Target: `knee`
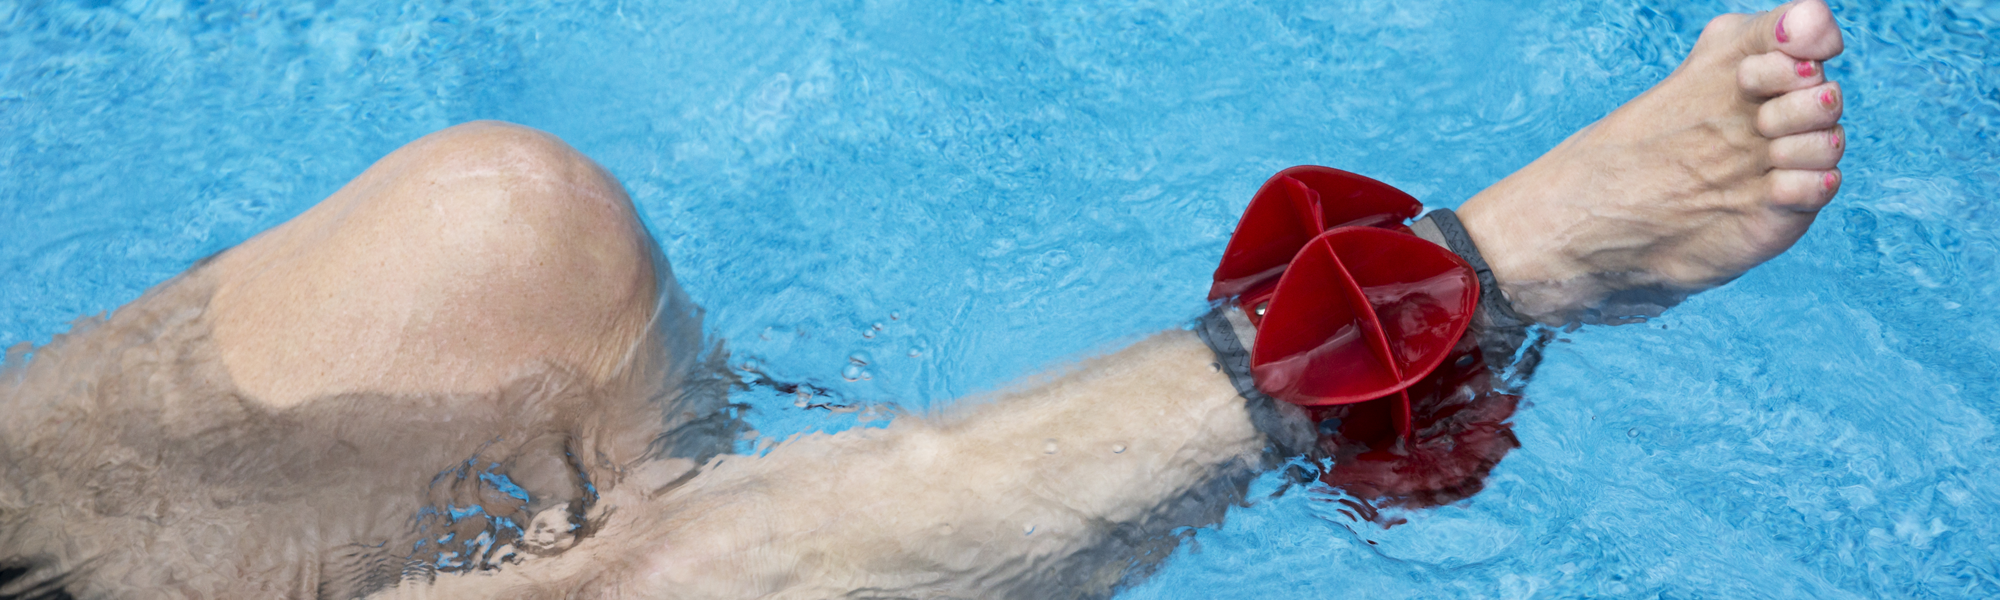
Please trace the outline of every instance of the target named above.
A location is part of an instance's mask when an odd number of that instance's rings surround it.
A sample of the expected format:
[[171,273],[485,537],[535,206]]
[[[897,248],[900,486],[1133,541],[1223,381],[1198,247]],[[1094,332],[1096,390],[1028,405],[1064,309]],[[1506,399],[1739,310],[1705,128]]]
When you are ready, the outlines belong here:
[[621,185],[596,163],[552,135],[526,127],[498,122],[472,122],[431,134],[386,156],[333,198],[310,211],[326,215],[325,234],[308,263],[345,275],[313,286],[343,285],[367,290],[372,302],[411,307],[448,331],[480,331],[561,346],[582,343],[574,337],[629,341],[649,318],[661,292],[657,250]]
[[444,169],[461,171],[467,174],[504,171],[509,174],[561,180],[569,184],[614,187],[618,186],[587,158],[554,135],[532,128],[502,121],[482,120],[455,125],[428,135],[392,153],[391,158],[408,153],[417,168],[432,170]]
[[527,127],[496,121],[478,121],[450,127],[421,139],[395,154],[410,153],[400,183],[422,187],[421,192],[402,196],[424,200],[428,208],[478,224],[494,222],[516,223],[524,220],[546,226],[572,226],[602,229],[621,229],[637,220],[629,199],[621,185],[600,166],[553,135]]
[[328,199],[290,221],[223,254],[213,266],[219,283],[208,307],[225,365],[249,394],[282,404],[348,391],[429,392],[491,391],[519,372],[552,364],[575,369],[601,383],[620,369],[648,331],[661,291],[664,264],[621,186],[607,172],[554,136],[521,126],[484,122],[458,126],[422,138],[385,157]]
[[653,248],[623,187],[606,170],[553,135],[527,127],[496,121],[478,121],[455,126],[422,138],[385,159],[395,192],[374,197],[393,199],[403,206],[385,207],[384,213],[399,221],[398,230],[420,223],[418,233],[430,239],[435,251],[447,256],[451,267],[466,274],[493,276],[486,281],[521,279],[535,287],[550,283],[603,286],[606,282],[651,282],[653,274]]

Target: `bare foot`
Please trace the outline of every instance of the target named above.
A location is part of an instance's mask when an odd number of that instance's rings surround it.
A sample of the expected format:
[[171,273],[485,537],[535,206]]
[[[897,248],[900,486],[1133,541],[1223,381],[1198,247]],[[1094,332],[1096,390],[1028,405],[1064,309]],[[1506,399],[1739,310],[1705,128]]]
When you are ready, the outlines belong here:
[[1760,15],[1722,15],[1708,24],[1688,58],[1665,81],[1564,142],[1528,166],[1467,201],[1459,213],[1511,301],[1522,314],[1550,324],[1611,319],[1670,305],[1687,295],[1720,285],[1793,246],[1840,186],[1837,164],[1844,150],[1841,89],[1825,79],[1821,62],[1840,54],[1844,42],[1828,8],[1821,0],[1799,0]]

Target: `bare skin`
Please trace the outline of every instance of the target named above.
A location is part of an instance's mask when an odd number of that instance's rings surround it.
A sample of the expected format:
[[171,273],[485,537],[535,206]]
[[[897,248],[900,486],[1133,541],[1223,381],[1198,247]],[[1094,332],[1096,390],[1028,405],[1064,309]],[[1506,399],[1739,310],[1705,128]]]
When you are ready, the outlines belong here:
[[1553,325],[1573,321],[1614,294],[1650,290],[1673,299],[1725,283],[1791,247],[1838,190],[1846,133],[1837,123],[1842,111],[1840,85],[1825,79],[1822,62],[1841,53],[1844,43],[1825,3],[1801,0],[1758,15],[1725,15],[1709,23],[1688,59],[1668,79],[1569,139],[1526,167],[1467,201],[1459,212],[1519,312]]
[[209,306],[222,356],[239,388],[275,406],[293,406],[314,397],[348,392],[453,393],[489,391],[522,373],[554,363],[607,381],[640,343],[657,300],[653,242],[640,226],[623,188],[596,164],[548,134],[504,124],[476,122],[427,136],[390,154],[317,206],[221,255],[213,265],[221,282]]
[[[579,467],[602,497],[573,517],[588,526],[572,532],[561,506],[533,513],[532,552],[494,569],[362,589],[379,596],[646,597],[832,597],[866,589],[886,595],[1058,597],[1107,593],[1125,570],[1121,556],[1097,551],[1215,516],[1217,483],[1252,470],[1272,442],[1192,333],[1171,331],[934,418],[900,417],[890,428],[797,439],[762,457],[721,457],[698,466],[647,449],[670,425],[628,416],[548,428],[542,438],[589,439],[527,454],[561,457],[586,447],[602,461]],[[196,278],[215,289],[197,319],[213,339],[213,375],[276,417],[338,414],[362,393],[380,415],[419,406],[481,416],[495,410],[486,394],[554,370],[599,392],[555,406],[565,413],[639,414],[647,406],[627,397],[700,344],[698,329],[672,323],[680,293],[620,185],[592,162],[549,135],[504,123],[472,123],[435,133],[394,152],[310,211],[223,254]],[[1803,0],[1757,16],[1729,15],[1712,21],[1684,65],[1671,78],[1466,203],[1460,214],[1518,309],[1548,323],[1568,322],[1621,292],[1651,289],[1690,294],[1725,282],[1790,247],[1837,190],[1842,141],[1838,85],[1825,81],[1820,62],[1840,53],[1841,36],[1823,2]],[[159,589],[117,587],[171,577],[185,596],[280,596],[314,584],[254,578],[334,577],[334,567],[308,565],[264,576],[213,568],[234,561],[238,546],[189,544],[190,561],[136,561],[121,583],[78,584],[99,595],[157,595]],[[56,461],[65,411],[0,388],[0,410],[20,417],[0,426],[0,458]],[[414,482],[464,456],[417,432],[357,447],[336,427],[328,447],[369,457],[431,461],[410,468]],[[128,494],[95,481],[65,489],[58,475],[0,482],[0,515],[14,502],[67,502],[61,493]],[[373,540],[328,538],[373,528],[342,522],[354,503],[322,506],[305,497],[295,510],[322,514],[310,537],[329,546]],[[177,505],[145,517],[167,533],[180,522],[214,517]],[[120,315],[168,313],[164,293],[139,300]],[[90,561],[90,552],[47,538],[59,560]],[[508,473],[530,489],[535,475],[564,478],[559,467]],[[452,438],[468,448],[503,435],[481,430]],[[64,382],[31,364],[25,380]],[[163,435],[215,435],[199,423]],[[293,561],[331,560],[305,548]],[[0,529],[0,539],[41,539]],[[204,395],[161,402],[216,402]],[[409,518],[386,508],[378,521]]]

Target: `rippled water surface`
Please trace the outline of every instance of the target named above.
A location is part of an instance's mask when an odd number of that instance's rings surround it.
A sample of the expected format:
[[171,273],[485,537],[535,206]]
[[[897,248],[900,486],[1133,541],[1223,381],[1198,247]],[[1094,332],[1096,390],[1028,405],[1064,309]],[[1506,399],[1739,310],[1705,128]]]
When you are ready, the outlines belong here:
[[[555,132],[617,174],[739,364],[830,391],[816,402],[931,410],[1047,365],[1183,323],[1202,309],[1205,284],[1237,215],[1262,179],[1290,164],[1319,163],[1373,175],[1438,206],[1453,206],[1669,73],[1709,16],[1752,4],[1631,0],[1319,2],[564,2],[0,2],[0,344],[43,343],[78,316],[112,309],[195,261],[303,210],[399,144],[466,119],[505,119]],[[2000,169],[2000,5],[1970,2],[1840,2],[1849,51],[1827,69],[1846,86],[1851,147],[1842,194],[1792,252],[1645,325],[1575,330],[1556,343],[1515,422],[1524,446],[1500,465],[1483,494],[1386,530],[1340,517],[1321,494],[1260,495],[1217,528],[1195,532],[1159,573],[1122,594],[1128,598],[1288,597],[1985,598],[2000,596],[2000,278]],[[862,413],[796,407],[791,395],[743,392],[765,434],[851,426]]]

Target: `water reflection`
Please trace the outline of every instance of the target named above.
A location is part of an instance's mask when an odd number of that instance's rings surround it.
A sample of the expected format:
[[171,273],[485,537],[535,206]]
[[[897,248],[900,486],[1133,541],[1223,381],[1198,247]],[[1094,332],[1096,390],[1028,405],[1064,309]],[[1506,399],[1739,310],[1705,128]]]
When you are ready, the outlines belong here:
[[1483,489],[1486,476],[1512,449],[1520,447],[1508,420],[1516,410],[1521,396],[1494,386],[1494,378],[1473,336],[1469,335],[1459,341],[1452,354],[1438,369],[1409,388],[1414,420],[1414,435],[1407,441],[1396,434],[1394,397],[1322,409],[1313,414],[1320,422],[1320,448],[1333,463],[1320,475],[1319,482],[1346,492],[1362,502],[1350,502],[1358,519],[1378,521],[1377,507],[1425,508],[1439,506],[1471,497]]

